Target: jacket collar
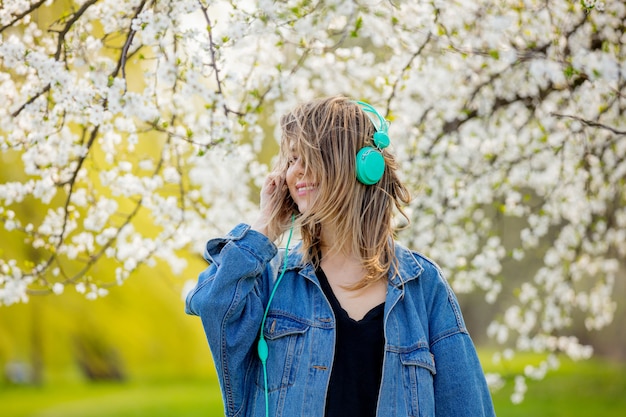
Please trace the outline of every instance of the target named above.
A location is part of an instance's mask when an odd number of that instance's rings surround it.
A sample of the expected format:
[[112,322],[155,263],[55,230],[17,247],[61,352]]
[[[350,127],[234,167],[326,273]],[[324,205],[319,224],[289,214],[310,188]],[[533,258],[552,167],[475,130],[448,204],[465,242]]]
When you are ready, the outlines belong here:
[[[397,271],[392,267],[389,273],[389,283],[395,287],[402,288],[406,283],[418,278],[424,269],[419,261],[418,256],[407,248],[397,242],[394,242],[396,256],[398,264],[398,269]],[[300,274],[313,281],[318,282],[313,265],[309,263],[305,264],[302,257],[301,250],[301,241],[295,246],[289,248],[287,264],[287,270],[301,269]]]
[[397,287],[401,287],[408,282],[414,280],[420,276],[424,269],[420,263],[416,254],[397,242],[394,241],[396,258],[398,263],[398,269],[396,272],[393,268],[390,272],[389,280],[391,284]]

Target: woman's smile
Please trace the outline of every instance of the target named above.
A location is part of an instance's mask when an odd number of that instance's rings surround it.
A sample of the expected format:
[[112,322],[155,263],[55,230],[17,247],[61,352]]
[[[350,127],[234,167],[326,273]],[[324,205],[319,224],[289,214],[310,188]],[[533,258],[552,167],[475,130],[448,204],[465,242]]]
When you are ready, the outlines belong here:
[[306,172],[303,159],[295,154],[290,158],[285,180],[292,198],[298,207],[299,211],[302,213],[308,208],[309,208],[314,200],[318,190],[319,183],[312,181],[312,176]]
[[317,189],[317,185],[312,183],[306,183],[300,182],[296,184],[296,194],[299,196],[304,196],[313,191]]

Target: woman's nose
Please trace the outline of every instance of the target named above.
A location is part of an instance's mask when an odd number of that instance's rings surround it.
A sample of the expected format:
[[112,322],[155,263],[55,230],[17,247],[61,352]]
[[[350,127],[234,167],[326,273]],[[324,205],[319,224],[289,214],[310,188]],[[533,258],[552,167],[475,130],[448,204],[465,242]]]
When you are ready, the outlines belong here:
[[304,165],[301,158],[298,158],[294,163],[292,167],[293,169],[294,174],[300,177],[304,175],[305,169],[304,170]]

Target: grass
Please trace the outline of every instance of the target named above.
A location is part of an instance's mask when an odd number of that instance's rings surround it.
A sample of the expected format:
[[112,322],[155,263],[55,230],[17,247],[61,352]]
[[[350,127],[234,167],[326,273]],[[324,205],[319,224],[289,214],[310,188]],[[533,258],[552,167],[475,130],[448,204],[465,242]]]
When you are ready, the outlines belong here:
[[[203,379],[189,379],[155,380],[120,383],[52,383],[42,387],[16,386],[0,386],[0,414],[4,417],[154,417],[222,417],[222,403],[217,383],[213,378]],[[626,415],[626,365],[594,359],[589,361],[576,363],[564,360],[560,369],[550,374],[543,381],[529,382],[525,401],[517,406],[510,402],[511,387],[507,386],[493,395],[496,411],[499,417],[584,417],[601,415],[605,417],[621,417]]]
[[596,358],[588,361],[574,362],[567,360],[562,360],[561,368],[550,373],[541,381],[527,381],[528,389],[524,401],[520,404],[511,404],[510,397],[512,390],[512,384],[493,394],[494,406],[499,417],[588,417],[592,416],[615,417],[622,417],[626,415],[626,364],[614,363]]
[[216,380],[172,380],[170,381],[154,381],[130,383],[118,383],[108,382],[85,384],[63,384],[40,387],[11,387],[0,390],[1,416],[6,417],[149,417],[217,417],[223,415],[221,398]]

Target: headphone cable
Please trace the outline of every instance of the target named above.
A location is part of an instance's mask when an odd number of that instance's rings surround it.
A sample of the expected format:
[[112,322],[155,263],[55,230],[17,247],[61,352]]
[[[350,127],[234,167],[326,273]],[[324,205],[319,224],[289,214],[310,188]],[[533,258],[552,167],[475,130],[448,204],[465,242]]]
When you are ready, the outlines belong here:
[[257,346],[257,352],[262,364],[264,380],[265,408],[265,413],[266,417],[269,417],[269,398],[268,387],[267,368],[266,363],[269,353],[268,345],[265,339],[263,331],[264,327],[272,300],[281,281],[287,269],[288,253],[294,227],[295,215],[292,214],[290,230],[285,251],[284,261],[282,270],[270,294],[266,308],[261,323],[259,340]]

